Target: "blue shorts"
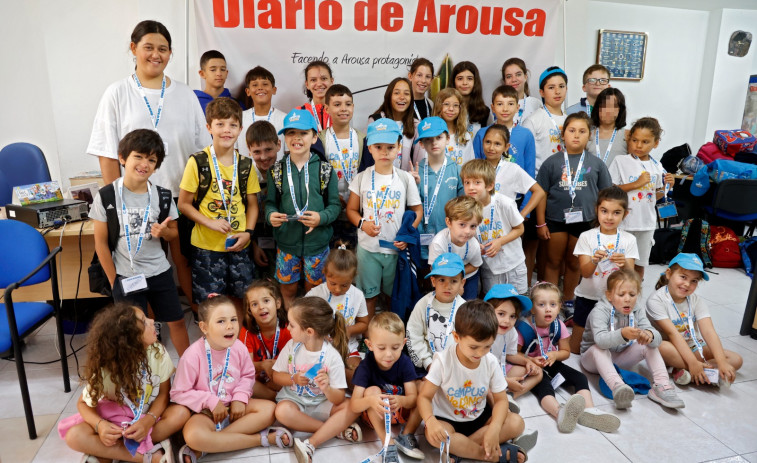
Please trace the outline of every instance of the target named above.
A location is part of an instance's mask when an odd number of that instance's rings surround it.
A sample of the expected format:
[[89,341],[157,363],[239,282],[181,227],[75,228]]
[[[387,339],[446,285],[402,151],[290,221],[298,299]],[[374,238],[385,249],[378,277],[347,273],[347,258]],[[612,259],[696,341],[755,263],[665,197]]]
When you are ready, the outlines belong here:
[[237,252],[223,252],[206,250],[194,247],[191,264],[192,270],[192,286],[194,302],[199,303],[207,298],[210,293],[216,293],[243,299],[247,288],[252,281],[253,269],[253,263],[249,256],[247,248]]
[[304,263],[304,271],[307,282],[313,286],[317,286],[323,282],[324,274],[323,275],[325,260],[329,253],[328,247],[321,252],[313,256],[306,256],[302,257],[289,254],[277,248],[276,257],[276,280],[282,284],[292,284],[300,281]]

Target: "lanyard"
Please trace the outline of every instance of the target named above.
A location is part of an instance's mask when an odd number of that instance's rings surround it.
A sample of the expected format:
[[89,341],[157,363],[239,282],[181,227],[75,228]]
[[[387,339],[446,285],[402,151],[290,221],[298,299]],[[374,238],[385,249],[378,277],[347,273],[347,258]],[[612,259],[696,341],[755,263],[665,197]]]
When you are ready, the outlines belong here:
[[559,127],[557,123],[550,112],[547,108],[545,104],[543,102],[543,107],[554,127],[557,132],[559,138],[562,142],[562,136]]
[[[445,440],[441,442],[439,449],[440,455],[440,460],[439,458],[440,463],[449,462],[449,455],[450,437],[446,430],[445,432],[446,436]],[[446,458],[444,457],[446,453]]]
[[[428,101],[424,96],[423,100],[426,108],[426,117],[429,117],[431,113],[431,109],[429,105]],[[418,120],[421,120],[422,118],[419,112],[416,102],[414,99],[413,103],[415,115],[416,115]]]
[[[464,263],[467,258],[468,253],[469,249],[469,243],[467,242],[466,241],[464,255],[462,259]],[[452,253],[453,252],[451,243],[448,243],[448,252]]]
[[575,171],[575,179],[571,174],[569,159],[568,155],[566,151],[563,151],[566,171],[566,178],[568,183],[569,189],[569,194],[571,198],[571,204],[573,207],[573,203],[576,196],[576,188],[585,156],[585,150],[581,155],[580,159]]
[[310,111],[311,113],[314,117],[316,121],[317,125],[317,131],[319,132],[323,129],[320,118],[319,117],[317,113],[316,106],[312,99],[310,102]]
[[275,359],[277,355],[278,351],[278,343],[280,335],[280,328],[278,318],[276,320],[276,329],[273,344],[273,353],[269,352],[266,346],[261,333],[256,334],[262,345],[266,355],[266,359]]
[[[689,332],[692,340],[696,348],[702,357],[702,359],[706,360],[703,352],[703,348],[697,337],[695,328],[694,323],[694,317],[693,315],[689,297],[687,295],[686,300],[688,306],[688,310],[687,323],[689,328]],[[666,293],[673,306],[674,310],[678,313],[678,309],[666,285]]]
[[[230,196],[228,204],[227,204],[225,196],[225,189],[223,183],[223,179],[221,175],[214,147],[212,144],[210,148],[211,159],[216,177],[217,186],[224,206],[226,209],[227,222],[232,226],[231,211],[231,207],[237,178],[238,164],[238,158],[235,151],[234,154],[233,169],[233,174],[231,182]],[[291,178],[290,180],[290,188],[291,186]],[[294,195],[292,195],[293,199],[294,201]],[[241,197],[242,192],[240,192]]]
[[618,249],[619,245],[620,236],[620,232],[618,231],[616,232],[616,236],[615,245],[613,249],[614,250],[607,249],[607,247],[602,245],[600,238],[600,233],[598,230],[597,235],[597,237],[598,249],[603,250],[605,250],[608,254],[608,258]]
[[[664,196],[667,202],[667,196],[670,189],[670,185],[664,181],[664,177],[667,173],[664,167],[655,159],[650,155],[649,158],[655,166],[657,166],[661,169],[663,177],[664,189]],[[632,155],[634,159],[638,160],[641,164],[644,169],[647,170],[646,166],[642,160],[635,155]]]
[[123,223],[128,253],[132,272],[134,272],[134,268],[133,257],[136,256],[141,248],[145,235],[149,217],[151,202],[151,186],[148,181],[148,200],[139,230],[137,245],[134,253],[132,256],[132,248],[129,221],[129,216],[123,198],[123,176],[118,181],[118,188],[119,198],[121,202],[121,219]]
[[[270,122],[271,117],[273,113],[273,106],[269,111],[267,117],[266,116],[266,121]],[[252,111],[252,117],[253,123],[256,122],[256,116],[255,111],[253,106]]]
[[[288,362],[288,367],[290,374],[294,375],[296,372],[296,366],[294,363],[294,358],[296,355],[297,351],[302,345],[302,343],[297,343],[294,347],[292,354],[289,355]],[[303,386],[298,385],[294,385],[297,394],[300,396],[306,394],[311,397],[316,397],[316,394],[310,389],[309,385]],[[325,355],[325,341],[324,345],[320,353],[318,364],[322,363]]]
[[[379,225],[379,220],[381,209],[382,209],[386,199],[389,195],[389,194],[394,177],[394,166],[392,169],[392,175],[389,183],[383,193],[383,195],[380,195],[378,190],[376,190],[375,183],[375,167],[371,172],[371,189],[374,193],[375,197],[373,201],[373,205],[375,214],[374,217],[374,221],[375,225]],[[377,200],[380,196],[381,200],[380,205]]]
[[[605,153],[602,159],[605,164],[609,155],[617,133],[617,128],[614,128],[613,132]],[[598,158],[600,156],[599,139],[599,128],[597,128],[595,134],[595,138],[596,154]]]
[[587,113],[590,117],[593,109],[592,105],[587,102],[589,101],[586,101]]
[[[349,305],[349,304],[349,295],[345,293],[345,300],[343,310],[339,311],[348,323],[351,316],[352,318],[354,311],[354,307],[351,311]],[[327,303],[331,304],[332,296],[332,295],[329,291],[328,299]]]
[[161,87],[161,92],[158,105],[157,112],[155,115],[154,113],[139,79],[134,72],[133,77],[140,93],[143,98],[149,112],[152,123],[155,130],[157,129],[163,109],[165,92],[166,84],[166,78],[164,74],[163,77]]
[[[384,411],[384,417],[385,437],[383,446],[381,450],[377,453],[361,461],[361,463],[367,463],[384,455],[387,450],[391,440],[391,417],[389,411]],[[389,398],[384,398],[383,400],[385,407],[389,407]]]
[[134,417],[129,424],[135,424],[142,416],[146,399],[146,395],[147,389],[146,385],[149,379],[147,375],[147,370],[143,368],[142,373],[142,377],[143,381],[142,384],[142,393],[140,398],[138,407],[135,407],[134,405],[123,391],[122,392],[123,397],[124,401],[133,413]]
[[504,341],[500,362],[503,374],[506,378],[507,373],[506,368],[506,349],[507,351],[506,335],[504,335],[505,337],[505,343]]
[[287,177],[289,185],[290,193],[295,211],[298,217],[302,216],[304,212],[306,212],[308,208],[309,198],[309,166],[310,158],[306,163],[303,169],[306,192],[306,199],[305,204],[301,210],[298,206],[293,184],[291,163],[288,155],[286,159],[287,167]]
[[[616,307],[612,306],[610,316],[610,331],[615,331],[615,318],[614,320],[615,312],[615,308]],[[629,327],[633,328],[635,325],[635,319],[633,311],[628,315],[629,319]],[[623,347],[627,346],[633,343],[634,340],[630,340],[630,341],[624,344]]]
[[525,95],[522,101],[522,107],[519,101],[519,107],[518,112],[517,119],[514,118],[513,122],[514,126],[517,126],[522,120],[522,119],[526,104],[526,97]]
[[[205,339],[205,348],[208,365],[209,391],[212,393],[212,386],[217,383],[218,384],[216,394],[219,399],[221,399],[226,396],[225,391],[224,384],[228,376],[227,374],[228,370],[230,355],[230,348],[226,349],[224,365],[221,375],[217,382],[213,380],[213,373],[211,349],[207,339]],[[216,431],[220,431],[222,428],[221,422],[215,425]]]
[[[536,325],[534,315],[532,315],[531,319],[536,339],[537,339],[541,355],[544,359],[548,359],[548,353],[553,344],[553,340],[552,336],[549,336],[549,343],[545,352],[543,342],[540,335],[538,334]],[[557,333],[558,326],[559,322],[558,319],[555,319],[554,324],[554,333]]]
[[336,156],[346,182],[349,184],[351,181],[353,176],[352,163],[355,153],[353,150],[353,143],[355,135],[355,131],[351,128],[349,132],[350,145],[349,150],[346,147],[341,149],[333,127],[330,130],[337,149],[337,153]]
[[[493,232],[494,226],[494,204],[490,202],[490,220],[488,228],[482,231],[486,231]],[[483,240],[481,236],[481,226],[479,226],[479,241],[481,241],[481,244],[487,244],[482,242],[484,241]],[[487,239],[487,243],[493,238],[490,236],[488,237],[491,239]]]
[[[445,349],[448,338],[452,331],[454,318],[456,309],[456,305],[457,297],[453,298],[452,308],[448,320],[445,336],[441,341],[441,348],[442,352]],[[435,298],[435,290],[432,294],[432,296],[427,304],[426,312],[427,318],[427,327],[430,322],[430,313],[432,302]],[[433,339],[430,338],[429,341],[430,348],[432,352],[432,356],[436,352]]]
[[424,218],[424,224],[428,226],[429,217],[432,212],[436,202],[438,193],[443,182],[445,172],[447,164],[447,157],[445,156],[441,169],[439,172],[433,194],[430,200],[428,196],[429,192],[429,181],[428,181],[430,166],[427,159],[426,161],[424,173],[424,196],[423,200]]

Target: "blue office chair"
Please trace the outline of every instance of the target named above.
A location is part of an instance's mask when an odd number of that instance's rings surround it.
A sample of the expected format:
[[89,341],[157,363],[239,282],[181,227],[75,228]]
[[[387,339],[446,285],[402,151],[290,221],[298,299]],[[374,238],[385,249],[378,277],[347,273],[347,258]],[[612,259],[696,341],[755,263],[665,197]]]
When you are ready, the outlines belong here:
[[[37,437],[23,360],[21,339],[32,332],[52,316],[56,317],[56,325],[65,392],[71,392],[65,344],[60,315],[60,300],[56,264],[56,255],[61,251],[61,247],[56,247],[51,253],[43,236],[34,228],[22,222],[11,220],[0,220],[0,287],[5,288],[3,302],[0,306],[0,352],[3,357],[12,354],[16,364],[30,440]],[[37,284],[51,280],[53,300],[52,305],[46,302],[31,302],[13,303],[12,292],[19,287]]]
[[9,144],[0,150],[0,171],[4,175],[6,182],[6,186],[0,186],[0,206],[3,206],[11,202],[12,194],[12,188],[16,186],[47,182],[51,180],[49,169],[44,155],[40,149],[36,146],[28,143],[21,142]]
[[748,230],[743,236],[751,236],[754,231],[757,220],[757,186],[757,180],[745,179],[728,179],[720,182],[715,189],[714,197],[711,205],[704,207],[705,211],[711,216],[717,217],[738,222],[742,222],[749,226]]

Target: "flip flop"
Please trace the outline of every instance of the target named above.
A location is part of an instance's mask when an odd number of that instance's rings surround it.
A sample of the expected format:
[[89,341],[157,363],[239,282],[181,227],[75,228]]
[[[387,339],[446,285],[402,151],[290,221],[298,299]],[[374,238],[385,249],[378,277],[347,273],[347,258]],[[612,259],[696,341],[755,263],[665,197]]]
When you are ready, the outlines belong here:
[[[293,437],[291,432],[285,428],[281,427],[270,427],[265,429],[260,432],[261,436],[261,443],[262,447],[269,447],[270,443],[268,440],[268,436],[271,431],[275,431],[275,443],[277,447],[282,449],[287,448],[293,447],[294,443]],[[282,436],[288,436],[289,444],[287,445],[283,443]]]

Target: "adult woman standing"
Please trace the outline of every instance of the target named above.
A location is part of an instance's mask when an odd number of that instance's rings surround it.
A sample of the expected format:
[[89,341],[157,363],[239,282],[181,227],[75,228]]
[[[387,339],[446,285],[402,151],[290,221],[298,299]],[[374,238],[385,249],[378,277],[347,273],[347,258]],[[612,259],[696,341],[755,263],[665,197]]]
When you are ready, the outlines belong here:
[[[195,95],[187,85],[174,81],[165,75],[164,71],[171,56],[171,36],[165,26],[158,21],[144,20],[136,26],[131,35],[130,50],[134,57],[135,73],[110,85],[100,101],[86,153],[98,156],[104,183],[109,185],[121,175],[117,151],[119,140],[134,129],[144,128],[157,130],[166,146],[166,156],[161,168],[151,176],[151,182],[171,190],[176,199],[179,194],[179,185],[188,157],[210,143],[203,112]],[[171,253],[178,272],[181,287],[191,300],[191,275],[187,261],[181,254],[179,240],[172,240]]]

